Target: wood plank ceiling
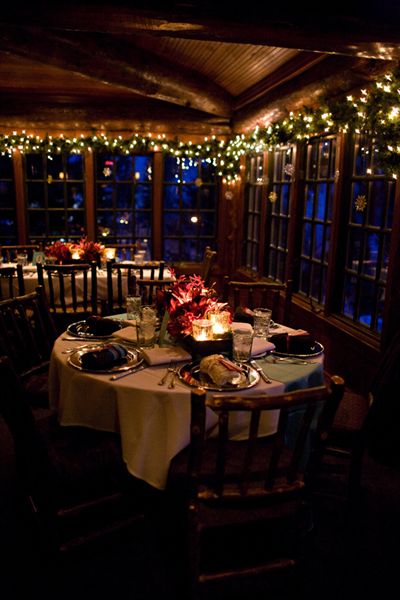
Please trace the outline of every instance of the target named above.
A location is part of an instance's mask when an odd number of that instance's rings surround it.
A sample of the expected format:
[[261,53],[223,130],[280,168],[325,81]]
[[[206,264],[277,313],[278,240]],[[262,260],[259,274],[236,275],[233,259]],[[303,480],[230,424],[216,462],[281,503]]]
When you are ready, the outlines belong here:
[[359,15],[345,7],[333,15],[307,10],[307,3],[303,3],[301,12],[286,6],[241,6],[241,13],[230,4],[228,12],[223,2],[126,2],[119,0],[113,3],[71,1],[67,3],[38,2],[31,6],[5,7],[0,15],[0,126],[2,130],[32,127],[54,130],[67,129],[125,130],[228,134],[234,131],[246,131],[304,105],[317,102],[322,96],[342,93],[367,84],[376,76],[395,64],[399,56],[400,28],[400,8],[385,12],[385,0],[370,13],[365,2]]

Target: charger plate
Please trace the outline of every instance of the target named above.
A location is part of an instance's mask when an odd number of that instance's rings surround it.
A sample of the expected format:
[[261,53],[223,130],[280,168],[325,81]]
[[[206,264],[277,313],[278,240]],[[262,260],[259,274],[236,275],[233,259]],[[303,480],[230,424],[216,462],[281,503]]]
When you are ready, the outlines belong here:
[[127,354],[123,363],[114,366],[108,369],[88,369],[83,367],[81,361],[82,356],[85,354],[101,347],[97,344],[86,348],[83,350],[79,350],[69,355],[67,360],[70,365],[79,370],[99,374],[110,374],[124,372],[142,364],[143,362],[143,357],[140,352],[133,349],[126,348]]
[[[102,335],[91,333],[88,329],[89,327],[85,319],[71,324],[67,328],[67,333],[72,336],[77,338],[90,340],[91,339],[108,339],[113,334]],[[123,326],[123,323],[115,319],[115,322],[120,330]]]
[[200,360],[182,365],[178,371],[178,376],[181,381],[191,387],[201,387],[207,390],[218,391],[232,391],[250,388],[256,385],[260,379],[260,375],[255,369],[248,365],[244,364],[239,365],[243,368],[244,373],[238,380],[236,384],[232,383],[220,386],[215,383],[205,374],[200,372]]
[[297,353],[288,353],[280,352],[276,350],[271,351],[270,354],[280,357],[307,359],[321,355],[324,351],[324,348],[321,343],[315,341],[310,343],[309,352]]

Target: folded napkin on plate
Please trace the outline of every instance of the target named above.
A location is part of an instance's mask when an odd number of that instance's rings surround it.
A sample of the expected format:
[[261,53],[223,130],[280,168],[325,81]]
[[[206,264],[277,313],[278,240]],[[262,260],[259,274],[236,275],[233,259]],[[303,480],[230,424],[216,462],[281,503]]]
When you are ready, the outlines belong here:
[[113,337],[130,342],[137,342],[137,330],[136,326],[127,326],[113,333],[112,336]]
[[107,344],[91,351],[86,352],[81,355],[81,366],[86,369],[99,370],[109,369],[125,362],[127,354],[127,349],[119,344]]
[[87,332],[88,332],[94,335],[110,335],[115,331],[120,329],[121,325],[119,321],[109,318],[105,318],[93,315],[86,319]]
[[188,352],[181,347],[177,346],[165,346],[161,347],[155,346],[151,348],[142,348],[142,354],[146,362],[150,365],[156,365],[169,363],[170,361],[174,361],[178,362],[183,361],[192,361],[192,356]]
[[278,352],[297,354],[305,354],[310,353],[314,344],[314,339],[307,331],[301,329],[297,330],[292,330],[282,333],[276,333],[270,337],[270,341],[274,343]]
[[251,356],[255,357],[261,354],[275,350],[275,345],[271,341],[263,339],[264,338],[253,338],[253,340],[251,352]]
[[253,331],[253,328],[251,324],[243,322],[235,322],[235,321],[231,323],[231,330],[233,331],[238,330],[249,331]]
[[206,374],[215,384],[222,386],[239,384],[246,377],[243,373],[243,369],[238,367],[236,364],[219,354],[213,354],[203,358],[200,362],[199,368],[201,372]]

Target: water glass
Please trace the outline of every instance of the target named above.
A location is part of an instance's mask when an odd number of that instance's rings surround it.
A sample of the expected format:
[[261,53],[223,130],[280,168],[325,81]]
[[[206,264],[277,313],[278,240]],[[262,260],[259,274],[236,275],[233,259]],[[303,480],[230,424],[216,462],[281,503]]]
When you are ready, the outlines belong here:
[[145,305],[141,307],[141,320],[144,321],[151,321],[155,323],[156,323],[157,319],[157,314],[156,310],[153,306],[147,305]]
[[233,359],[238,362],[244,363],[250,360],[253,340],[254,334],[253,330],[247,330],[237,329],[232,332],[233,352]]
[[147,347],[153,346],[156,340],[156,328],[155,321],[147,320],[141,320],[137,322],[138,345],[142,346]]
[[25,253],[20,253],[18,254],[17,255],[17,263],[23,265],[21,266],[26,266],[28,263],[28,255]]
[[255,308],[253,311],[254,317],[254,321],[253,325],[254,329],[254,337],[266,339],[268,337],[269,329],[272,313],[271,309],[263,308]]
[[126,298],[127,320],[140,320],[141,316],[141,296],[128,295]]

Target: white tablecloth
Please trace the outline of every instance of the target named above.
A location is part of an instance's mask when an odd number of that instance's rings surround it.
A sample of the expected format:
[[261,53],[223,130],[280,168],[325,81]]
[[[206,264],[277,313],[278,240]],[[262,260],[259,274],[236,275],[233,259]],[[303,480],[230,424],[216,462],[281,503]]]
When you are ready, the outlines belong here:
[[[84,372],[69,365],[67,361],[69,355],[61,353],[63,349],[70,347],[76,342],[64,341],[61,335],[55,344],[50,363],[50,399],[52,406],[57,407],[61,426],[84,426],[100,430],[120,433],[123,457],[130,473],[157,488],[164,489],[171,459],[181,450],[188,445],[190,438],[190,387],[178,380],[174,390],[159,386],[158,382],[166,370],[166,365],[150,367],[115,381],[110,381],[110,375]],[[315,363],[306,365],[280,365],[268,364],[268,373],[273,380],[272,384],[266,384],[262,380],[255,386],[245,391],[246,394],[280,393],[287,389],[311,387],[323,383],[323,356],[319,356]],[[230,434],[240,440],[242,424],[239,419]],[[216,422],[215,414],[209,411],[207,417],[207,427],[211,428]],[[264,435],[274,431],[276,422],[264,423]],[[274,379],[275,370],[281,377]],[[83,342],[77,340],[76,345]]]

